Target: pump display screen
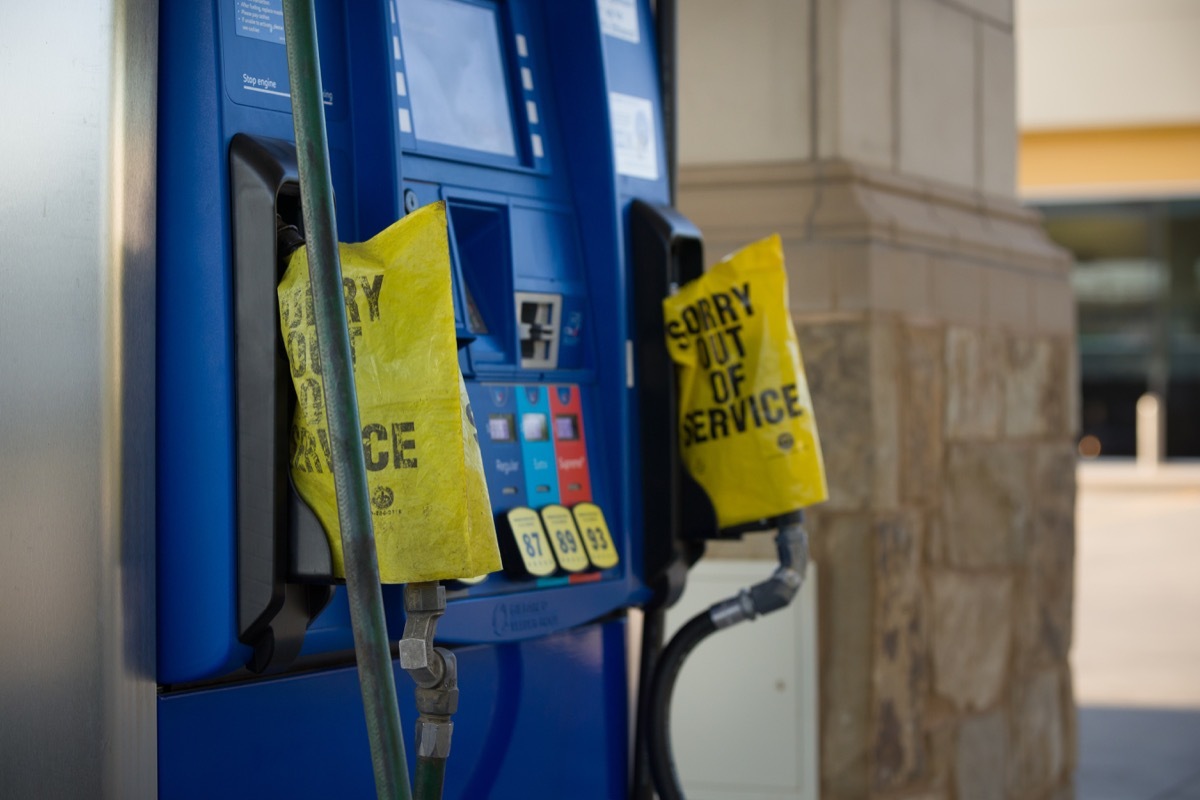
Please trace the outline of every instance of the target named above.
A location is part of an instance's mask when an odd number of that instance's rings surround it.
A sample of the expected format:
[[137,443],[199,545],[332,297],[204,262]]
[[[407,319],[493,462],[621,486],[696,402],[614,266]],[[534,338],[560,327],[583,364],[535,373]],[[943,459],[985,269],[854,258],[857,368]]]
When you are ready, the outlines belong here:
[[505,156],[516,156],[511,106],[500,43],[499,26],[495,9],[458,0],[398,0],[397,4],[413,117],[413,129],[417,140]]
[[550,440],[546,415],[539,413],[524,413],[521,420],[523,438],[527,441],[531,442],[546,441]]
[[487,428],[489,437],[492,441],[503,442],[508,442],[515,441],[515,433],[513,429],[513,415],[509,414],[491,414],[488,419]]
[[554,420],[554,431],[556,439],[562,441],[570,441],[579,439],[578,426],[578,419],[576,415],[555,415]]

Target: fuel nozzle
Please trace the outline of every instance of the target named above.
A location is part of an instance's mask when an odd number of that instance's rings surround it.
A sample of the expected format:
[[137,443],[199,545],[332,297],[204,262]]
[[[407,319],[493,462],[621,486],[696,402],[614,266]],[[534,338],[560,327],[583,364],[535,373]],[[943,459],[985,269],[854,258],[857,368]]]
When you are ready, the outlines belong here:
[[304,236],[296,225],[288,223],[280,216],[276,214],[277,252],[278,265],[281,272],[286,266],[287,262],[294,251],[305,245]]

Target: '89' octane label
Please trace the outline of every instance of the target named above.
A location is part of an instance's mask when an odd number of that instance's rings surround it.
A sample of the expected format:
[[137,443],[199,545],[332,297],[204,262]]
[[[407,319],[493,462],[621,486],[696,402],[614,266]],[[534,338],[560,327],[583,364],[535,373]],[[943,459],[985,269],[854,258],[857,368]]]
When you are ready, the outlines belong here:
[[574,573],[583,571],[589,567],[589,559],[583,542],[572,515],[568,509],[560,505],[551,505],[540,510],[549,537],[549,541],[559,564],[565,571]]

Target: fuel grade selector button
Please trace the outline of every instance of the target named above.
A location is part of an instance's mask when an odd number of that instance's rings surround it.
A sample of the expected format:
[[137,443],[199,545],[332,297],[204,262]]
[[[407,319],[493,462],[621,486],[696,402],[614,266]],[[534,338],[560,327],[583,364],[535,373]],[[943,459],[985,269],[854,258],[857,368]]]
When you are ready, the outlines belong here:
[[616,566],[619,562],[619,556],[602,510],[594,503],[580,503],[572,509],[579,531],[581,532],[587,555],[593,566],[599,569],[606,569]]
[[560,505],[551,505],[541,509],[541,516],[549,536],[549,540],[555,556],[562,569],[572,574],[588,569],[590,562],[585,546],[574,518],[568,509]]
[[507,535],[501,536],[504,564],[509,571],[521,576],[545,577],[554,573],[557,568],[556,560],[541,519],[537,512],[527,507],[517,507],[502,514],[503,527],[507,529]]

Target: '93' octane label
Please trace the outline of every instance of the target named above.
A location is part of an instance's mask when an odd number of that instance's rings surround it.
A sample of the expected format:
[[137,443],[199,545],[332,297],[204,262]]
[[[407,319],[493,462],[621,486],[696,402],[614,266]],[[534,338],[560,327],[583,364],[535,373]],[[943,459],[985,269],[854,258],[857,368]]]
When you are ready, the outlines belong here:
[[620,560],[602,510],[594,503],[580,503],[573,508],[573,513],[584,542],[588,557],[595,568],[604,569],[616,566]]

